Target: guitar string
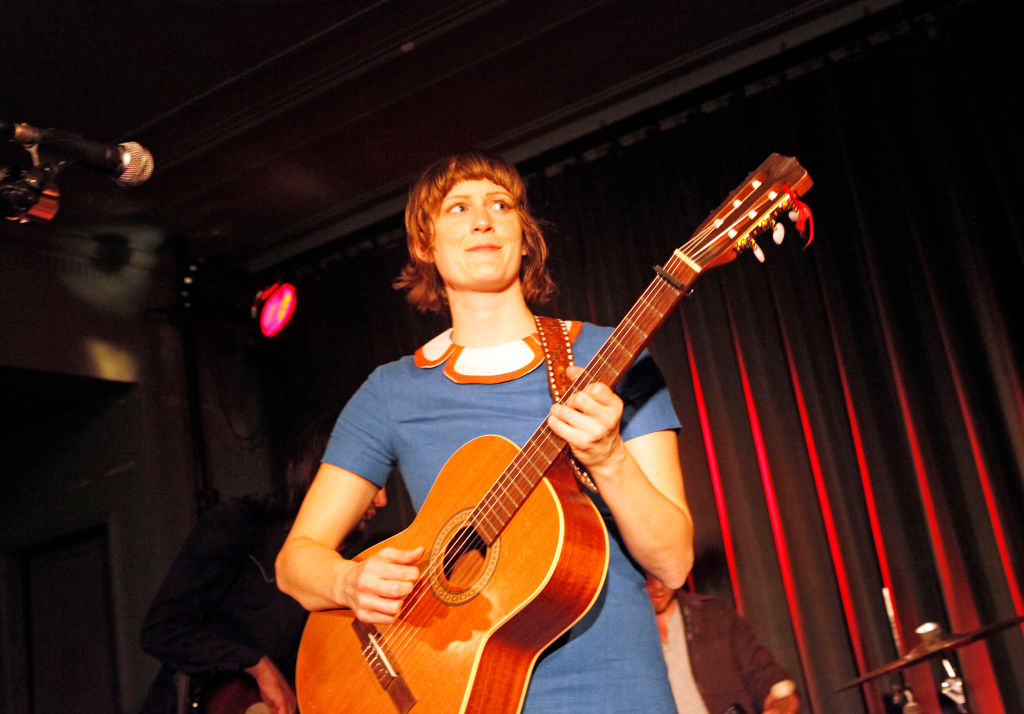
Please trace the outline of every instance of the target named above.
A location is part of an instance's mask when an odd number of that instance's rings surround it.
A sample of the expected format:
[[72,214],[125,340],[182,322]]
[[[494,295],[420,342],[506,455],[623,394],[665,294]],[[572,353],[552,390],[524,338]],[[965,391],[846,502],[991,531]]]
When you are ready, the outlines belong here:
[[[517,485],[526,466],[532,463],[538,453],[550,460],[547,468],[541,470],[542,475],[562,453],[566,443],[549,431],[545,420],[505,469],[464,523],[470,526],[489,519],[499,504],[504,501],[513,485]],[[668,292],[679,291],[663,280],[654,279],[587,366],[587,370],[569,387],[559,401],[563,402],[576,392],[601,379],[605,369],[612,365],[607,352],[623,351],[622,339],[617,335],[625,327],[635,331],[638,327],[635,312],[649,313],[649,306]],[[422,603],[431,589],[428,582],[441,574],[445,555],[453,552],[459,554],[474,535],[468,532],[454,539],[429,562],[404,602],[397,618],[381,636],[382,642],[388,645],[393,654],[401,652],[406,645],[403,634],[410,638],[414,635],[413,628],[408,626],[408,614]],[[723,229],[724,223],[718,226],[717,234],[710,242],[705,239],[716,229],[711,218],[681,249],[683,254],[697,262],[732,230],[742,223],[746,214],[737,213],[737,219]],[[672,262],[684,262],[674,254],[665,264],[669,272],[679,267]],[[686,252],[686,247],[695,242],[705,243],[692,253]],[[771,215],[777,205],[753,222],[755,226]],[[746,182],[725,201],[733,200],[750,182]],[[536,483],[524,493],[519,489],[523,502],[532,492]],[[506,525],[518,510],[517,506],[510,514],[506,508]],[[550,441],[554,443],[555,457],[549,457],[545,450],[552,448]],[[591,367],[600,362],[605,362],[605,368]],[[659,320],[664,316],[662,311],[658,316]],[[645,334],[640,343],[649,336]]]

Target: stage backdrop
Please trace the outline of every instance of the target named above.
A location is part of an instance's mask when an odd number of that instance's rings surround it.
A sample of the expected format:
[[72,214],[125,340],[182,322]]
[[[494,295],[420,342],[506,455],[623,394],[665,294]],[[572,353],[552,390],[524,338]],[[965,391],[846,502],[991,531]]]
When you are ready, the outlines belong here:
[[[1024,614],[1024,480],[1024,394],[1021,383],[1022,157],[1017,80],[1003,75],[1014,44],[997,3],[979,1],[912,12],[912,5],[786,55],[526,165],[533,208],[546,221],[560,295],[539,312],[615,325],[670,255],[740,180],[772,151],[796,156],[816,181],[805,197],[815,216],[815,241],[806,248],[793,230],[781,247],[764,237],[765,265],[749,255],[704,275],[650,347],[667,378],[682,422],[681,451],[698,536],[693,586],[729,599],[752,620],[766,643],[797,676],[809,712],[883,712],[882,695],[900,675],[889,674],[837,694],[840,686],[901,656],[920,642],[913,629],[927,620],[962,634]],[[336,411],[376,364],[408,353],[447,326],[443,319],[416,314],[389,285],[403,263],[404,243],[397,218],[291,267],[301,298],[297,322],[283,340],[253,353],[267,372],[267,401],[278,430],[320,411]],[[1024,712],[1024,638],[1016,625],[954,651],[949,659],[964,678],[973,712]],[[944,670],[934,658],[902,671],[927,711],[938,711]]]

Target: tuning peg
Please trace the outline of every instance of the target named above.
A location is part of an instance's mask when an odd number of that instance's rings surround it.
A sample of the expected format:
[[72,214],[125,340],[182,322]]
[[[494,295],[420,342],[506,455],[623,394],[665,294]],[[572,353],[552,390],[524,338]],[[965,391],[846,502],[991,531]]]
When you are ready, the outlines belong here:
[[799,218],[799,209],[795,208],[788,212],[788,217],[791,222],[796,223]]
[[773,228],[772,235],[773,240],[776,245],[780,245],[783,241],[785,237],[785,226],[780,223],[775,223]]
[[755,241],[751,240],[750,247],[756,259],[761,263],[765,263],[765,257],[762,250],[759,245]]

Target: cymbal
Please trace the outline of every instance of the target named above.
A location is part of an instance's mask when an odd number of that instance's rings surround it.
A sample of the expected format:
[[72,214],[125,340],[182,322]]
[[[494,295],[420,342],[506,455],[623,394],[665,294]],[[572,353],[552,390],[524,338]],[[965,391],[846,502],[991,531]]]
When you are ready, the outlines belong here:
[[976,641],[1018,623],[1024,622],[1024,615],[1012,618],[988,625],[966,633],[958,634],[946,634],[937,636],[934,640],[920,644],[898,659],[873,670],[839,687],[836,691],[840,691],[860,684],[885,674],[899,670],[944,652],[948,652]]

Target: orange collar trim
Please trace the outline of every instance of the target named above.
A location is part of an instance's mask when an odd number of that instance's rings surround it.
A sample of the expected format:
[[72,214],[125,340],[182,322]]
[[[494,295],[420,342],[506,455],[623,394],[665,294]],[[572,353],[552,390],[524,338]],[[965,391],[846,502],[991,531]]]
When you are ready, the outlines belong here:
[[[414,363],[420,368],[431,368],[444,364],[443,373],[455,383],[493,384],[511,381],[532,371],[544,362],[544,354],[536,332],[525,338],[494,347],[480,348],[463,347],[452,342],[450,328],[418,349],[414,355]],[[571,341],[575,341],[582,327],[582,323],[577,321],[565,321]]]

